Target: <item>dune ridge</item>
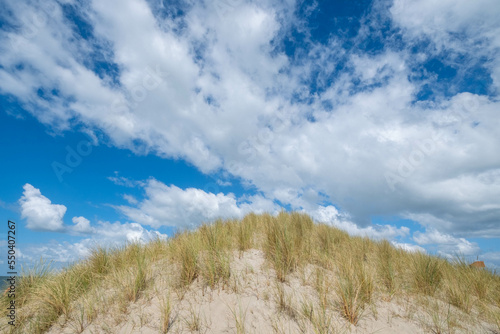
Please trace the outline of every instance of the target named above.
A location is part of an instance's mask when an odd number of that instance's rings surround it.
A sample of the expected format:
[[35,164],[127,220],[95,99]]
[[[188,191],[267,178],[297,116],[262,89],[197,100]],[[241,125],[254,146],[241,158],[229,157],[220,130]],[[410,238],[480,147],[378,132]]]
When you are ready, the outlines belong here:
[[[346,232],[324,224],[315,223],[306,214],[281,212],[278,216],[249,214],[241,220],[218,220],[192,231],[186,231],[166,240],[154,240],[147,244],[131,244],[118,249],[96,248],[90,257],[59,273],[54,273],[44,264],[32,269],[19,283],[17,300],[18,310],[18,324],[14,329],[1,318],[0,329],[7,333],[187,333],[191,332],[214,333],[500,333],[500,277],[489,270],[470,267],[466,259],[458,258],[452,262],[422,253],[413,253],[393,247],[389,242],[349,236]],[[0,300],[3,307],[8,300],[4,297]]]

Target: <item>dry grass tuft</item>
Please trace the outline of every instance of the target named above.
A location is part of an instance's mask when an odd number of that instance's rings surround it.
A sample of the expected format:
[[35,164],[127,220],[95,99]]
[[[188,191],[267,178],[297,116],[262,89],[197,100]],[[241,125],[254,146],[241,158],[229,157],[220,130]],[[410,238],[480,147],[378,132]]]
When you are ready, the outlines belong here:
[[160,301],[161,326],[160,327],[161,333],[168,333],[172,327],[173,324],[172,309],[170,294],[168,296]]
[[443,277],[442,268],[441,270],[443,264],[441,259],[423,253],[417,252],[413,257],[413,270],[414,286],[417,292],[422,293],[426,295],[433,295],[440,286]]
[[266,227],[266,241],[264,249],[268,260],[272,263],[279,281],[284,282],[288,274],[295,270],[301,263],[311,253],[310,246],[310,236],[313,229],[313,223],[310,217],[297,213],[289,214],[282,212],[276,218],[272,218]]
[[337,298],[336,304],[342,316],[346,318],[351,323],[355,325],[359,320],[365,308],[366,304],[371,302],[372,297],[374,290],[374,282],[370,272],[369,272],[364,263],[358,263],[347,261],[339,268],[338,278],[336,286]]
[[173,249],[172,254],[173,259],[180,262],[180,280],[181,286],[185,286],[191,284],[192,281],[198,277],[199,273],[199,265],[198,261],[199,257],[199,241],[197,240],[198,236],[192,233],[188,233],[179,235],[172,241],[171,245]]

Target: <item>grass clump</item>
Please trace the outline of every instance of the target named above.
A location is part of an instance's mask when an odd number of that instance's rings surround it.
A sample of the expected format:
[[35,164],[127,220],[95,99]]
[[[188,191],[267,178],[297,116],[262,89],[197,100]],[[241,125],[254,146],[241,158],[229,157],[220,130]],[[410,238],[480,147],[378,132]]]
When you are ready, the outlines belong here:
[[193,332],[198,332],[202,330],[203,328],[203,323],[200,310],[196,311],[194,307],[190,305],[189,313],[187,317],[183,319],[188,329]]
[[192,281],[198,277],[199,273],[199,257],[198,253],[199,247],[199,242],[196,240],[198,236],[190,232],[185,234],[176,236],[172,243],[173,251],[172,257],[180,263],[180,282],[181,286],[185,286],[191,284]]
[[338,274],[336,287],[337,299],[336,303],[341,315],[351,323],[355,325],[357,324],[364,310],[367,303],[371,302],[374,289],[374,282],[371,274],[367,269],[364,263],[358,263],[348,262],[341,266]]
[[380,279],[382,285],[390,296],[394,295],[398,289],[396,275],[396,265],[397,259],[395,255],[395,250],[387,240],[383,240],[378,246],[377,259],[377,268]]
[[106,275],[110,271],[112,266],[111,259],[111,255],[110,251],[102,247],[98,247],[91,250],[91,254],[88,259],[88,263],[89,271],[95,276],[100,278]]
[[278,311],[289,316],[290,318],[295,319],[298,313],[294,307],[293,307],[291,295],[286,292],[282,282],[277,282],[274,289],[274,300],[276,304]]
[[274,267],[278,280],[284,282],[287,274],[293,270],[297,264],[297,259],[296,252],[293,247],[293,232],[284,218],[279,219],[272,219],[266,230],[266,243],[265,247],[266,256],[270,261]]
[[308,237],[312,229],[312,220],[306,215],[295,213],[291,215],[283,212],[275,218],[271,219],[266,227],[266,236],[265,251],[267,259],[271,262],[276,272],[277,277],[280,282],[284,282],[288,274],[297,268],[297,267],[308,253],[306,247],[309,246]]
[[245,216],[241,222],[242,223],[237,223],[237,238],[238,250],[241,256],[242,252],[246,251],[252,247],[252,239],[257,219],[257,216],[254,214],[250,214]]
[[230,257],[227,249],[230,247],[231,235],[228,228],[231,225],[224,226],[223,222],[219,220],[215,224],[209,225],[203,225],[200,229],[200,233],[202,240],[203,254],[201,268],[201,274],[208,286],[214,288],[217,283],[221,282],[224,284],[228,284],[230,277]]
[[19,328],[21,333],[28,328],[35,333],[41,333],[48,329],[56,319],[57,320],[61,315],[68,319],[73,309],[72,304],[73,300],[85,293],[91,283],[91,279],[92,273],[88,272],[86,273],[82,270],[84,266],[80,263],[59,274],[53,273],[47,276],[45,280],[29,297],[34,311],[34,315],[22,325]]
[[224,252],[219,252],[213,253],[209,252],[203,259],[201,273],[206,283],[210,288],[214,288],[217,284],[217,283],[221,282],[225,285],[229,283],[230,278],[231,274],[230,265],[230,259],[228,254]]
[[243,310],[240,303],[238,303],[238,309],[234,308],[230,308],[231,313],[235,323],[236,334],[245,334],[246,332],[245,321],[246,323],[246,316],[248,308],[243,311]]
[[[31,268],[27,269],[23,267],[21,272],[21,276],[18,278],[16,296],[16,304],[18,308],[24,305],[36,291],[46,283],[48,278],[54,274],[51,264],[46,262],[41,258],[40,261],[34,264]],[[0,298],[1,302],[2,308],[6,307],[10,301],[7,294],[2,294]]]
[[124,287],[125,289],[125,296],[127,300],[133,302],[137,301],[140,293],[146,289],[147,283],[148,270],[144,251],[140,245],[133,245],[131,248],[135,257],[135,263],[128,271],[129,274],[128,279]]
[[464,259],[459,258],[455,260],[455,266],[449,266],[443,275],[444,285],[444,289],[448,302],[452,305],[462,310],[467,313],[471,312],[474,303],[473,294],[473,277],[472,277],[474,269],[469,267],[466,263]]
[[445,333],[454,333],[459,326],[459,324],[455,314],[452,311],[450,305],[442,305],[439,301],[435,300],[431,301],[426,299],[425,315],[419,319],[419,321],[423,327],[429,331],[429,332],[438,334]]
[[160,329],[161,333],[168,333],[172,327],[173,323],[172,314],[172,307],[170,295],[168,295],[165,299],[161,300],[160,305],[161,320],[160,318],[161,324]]
[[423,253],[417,252],[413,257],[413,270],[414,286],[417,292],[427,295],[433,295],[440,286],[443,277],[442,268],[442,259],[437,258]]

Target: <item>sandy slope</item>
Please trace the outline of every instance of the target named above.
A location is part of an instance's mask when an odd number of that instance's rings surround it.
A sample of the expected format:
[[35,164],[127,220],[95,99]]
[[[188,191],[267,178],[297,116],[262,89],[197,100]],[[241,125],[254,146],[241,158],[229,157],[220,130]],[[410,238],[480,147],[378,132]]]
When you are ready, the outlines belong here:
[[[495,333],[486,323],[476,323],[472,327],[470,319],[464,324],[460,318],[448,312],[448,307],[431,300],[426,312],[422,307],[417,307],[415,301],[400,297],[387,301],[377,298],[378,302],[366,308],[360,321],[356,326],[351,325],[341,317],[333,302],[333,297],[328,302],[329,308],[323,318],[328,327],[315,328],[310,320],[303,316],[302,308],[303,300],[314,304],[313,316],[318,324],[321,317],[318,295],[314,287],[315,269],[312,265],[299,272],[290,275],[289,281],[283,284],[284,294],[288,307],[280,309],[277,302],[278,292],[274,271],[264,262],[264,254],[259,250],[248,250],[239,259],[237,252],[231,265],[231,281],[229,285],[213,290],[206,287],[198,279],[181,293],[166,284],[175,279],[177,272],[176,267],[167,263],[156,264],[151,275],[152,284],[136,303],[121,306],[111,305],[89,324],[83,319],[78,320],[76,316],[65,321],[61,318],[59,323],[53,326],[48,333],[161,333],[161,299],[170,294],[172,306],[172,325],[169,332],[176,333],[192,333],[193,317],[199,317],[199,332],[208,333],[237,333],[236,319],[244,319],[244,333],[376,333],[434,333],[440,326],[444,333]],[[112,290],[120,288],[110,286],[108,293],[99,292],[105,300],[112,300]],[[434,307],[439,308],[435,313],[428,311]],[[451,331],[448,324],[453,324]]]

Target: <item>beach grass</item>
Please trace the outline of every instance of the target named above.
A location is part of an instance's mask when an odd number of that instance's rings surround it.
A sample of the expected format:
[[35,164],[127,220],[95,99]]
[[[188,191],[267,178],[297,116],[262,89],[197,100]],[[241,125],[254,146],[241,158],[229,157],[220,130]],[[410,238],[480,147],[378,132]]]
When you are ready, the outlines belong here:
[[[164,333],[171,331],[174,325],[185,326],[192,331],[208,328],[199,309],[192,306],[181,321],[174,321],[175,308],[183,299],[188,289],[198,283],[205,289],[239,293],[244,290],[245,275],[235,272],[232,263],[252,249],[262,252],[267,269],[276,281],[269,283],[269,290],[261,293],[272,296],[266,300],[276,306],[276,312],[297,323],[297,327],[319,333],[334,333],[340,319],[355,327],[368,313],[375,314],[378,303],[400,298],[411,301],[413,307],[424,309],[421,326],[440,331],[475,326],[482,321],[500,330],[500,276],[487,269],[471,268],[466,260],[460,257],[450,260],[420,252],[409,252],[395,247],[386,240],[378,241],[350,235],[332,226],[315,222],[306,214],[282,212],[275,216],[267,214],[250,214],[239,220],[219,220],[204,224],[197,229],[180,233],[166,240],[156,239],[146,244],[134,243],[116,249],[95,248],[87,258],[61,271],[55,272],[43,261],[23,274],[18,283],[17,304],[19,314],[16,327],[9,326],[4,318],[0,324],[0,331],[8,333],[45,333],[54,325],[63,326],[68,323],[79,333],[106,313],[118,322],[130,311],[130,306],[144,299],[158,297],[160,311],[158,330]],[[288,287],[300,273],[303,285],[311,287],[313,293],[299,302],[294,301]],[[235,330],[239,333],[245,333],[247,313],[239,306],[231,309]],[[157,289],[157,278],[168,276],[168,295]],[[1,306],[5,307],[10,301],[4,294],[0,299]],[[275,321],[273,327],[280,328]]]

